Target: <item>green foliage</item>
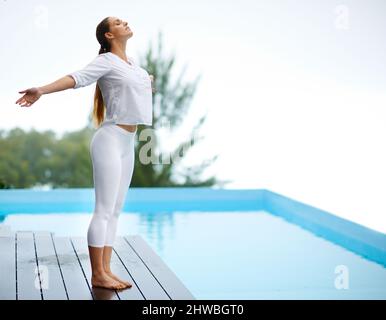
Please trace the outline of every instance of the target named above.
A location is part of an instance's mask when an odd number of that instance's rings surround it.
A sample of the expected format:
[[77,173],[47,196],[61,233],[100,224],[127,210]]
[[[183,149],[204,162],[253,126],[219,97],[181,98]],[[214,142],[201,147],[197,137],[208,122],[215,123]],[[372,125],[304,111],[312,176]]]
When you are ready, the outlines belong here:
[[[150,43],[146,53],[140,64],[150,74],[154,75],[156,92],[153,95],[153,128],[156,134],[157,130],[163,128],[163,124],[167,124],[171,132],[175,132],[178,127],[184,124],[184,120],[188,113],[189,107],[194,95],[201,76],[199,76],[191,83],[183,81],[183,77],[186,71],[186,65],[173,82],[172,75],[173,67],[176,63],[176,59],[174,53],[169,57],[164,56],[163,48],[162,33],[158,33],[158,41],[157,52],[155,52]],[[138,161],[139,151],[149,142],[138,139],[136,147],[136,160],[134,174],[131,185],[137,187],[141,186],[150,187],[154,186],[171,187],[185,187],[222,185],[228,181],[219,181],[213,176],[203,180],[200,178],[205,169],[219,157],[216,155],[209,159],[203,159],[201,164],[192,168],[180,168],[179,161],[170,161],[170,163],[148,164]],[[206,114],[199,119],[197,123],[192,129],[191,136],[195,137],[193,145],[192,139],[180,142],[178,146],[171,153],[172,160],[178,153],[181,159],[186,156],[189,151],[199,139],[198,133],[206,118]],[[160,147],[157,138],[152,142],[152,150],[155,154],[160,155],[164,152]],[[138,134],[146,127],[139,124],[138,129]]]
[[88,187],[92,186],[92,171],[88,148],[88,140],[92,133],[89,129],[85,129],[64,135],[62,139],[57,139],[55,133],[51,130],[43,132],[39,132],[33,129],[27,132],[19,128],[14,128],[6,134],[2,129],[0,132],[0,148],[1,152],[0,161],[0,188],[28,188],[39,185],[49,185],[54,188],[61,187]]

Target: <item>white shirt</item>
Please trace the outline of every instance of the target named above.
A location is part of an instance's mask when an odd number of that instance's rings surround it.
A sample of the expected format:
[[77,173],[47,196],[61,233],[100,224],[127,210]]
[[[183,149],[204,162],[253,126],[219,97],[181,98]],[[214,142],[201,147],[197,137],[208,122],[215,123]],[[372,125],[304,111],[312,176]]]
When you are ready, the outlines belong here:
[[127,62],[114,53],[108,52],[97,55],[88,65],[82,69],[69,74],[75,81],[74,89],[87,86],[97,81],[102,94],[104,103],[106,107],[106,114],[103,123],[110,122],[118,124],[125,124],[132,125],[139,124],[152,125],[152,96],[151,79],[147,71],[136,64],[130,56],[128,59],[132,65]]

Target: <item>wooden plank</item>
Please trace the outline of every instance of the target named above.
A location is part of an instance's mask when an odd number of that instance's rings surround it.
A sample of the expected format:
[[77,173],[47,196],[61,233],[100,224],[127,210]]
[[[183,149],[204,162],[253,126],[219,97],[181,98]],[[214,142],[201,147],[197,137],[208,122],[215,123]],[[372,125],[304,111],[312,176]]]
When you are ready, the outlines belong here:
[[119,300],[119,296],[115,290],[108,289],[96,287],[92,287],[91,282],[91,266],[88,249],[88,245],[86,239],[83,237],[71,237],[71,241],[76,251],[78,258],[79,262],[81,265],[92,292],[95,300]]
[[66,292],[65,287],[61,273],[60,267],[58,261],[54,248],[50,232],[35,232],[35,243],[38,262],[40,274],[41,286],[42,291],[44,300],[67,300],[68,298]]
[[17,232],[16,244],[17,262],[16,260],[17,284],[17,299],[22,300],[38,300],[42,299],[39,276],[38,271],[36,258],[35,245],[32,232]]
[[139,235],[134,235],[130,236],[126,236],[125,238],[127,242],[131,245],[134,250],[141,258],[162,287],[165,290],[172,300],[186,300],[195,299],[191,293],[178,278],[174,273],[164,262],[152,249]]
[[133,279],[135,279],[135,283],[138,288],[146,300],[170,300],[170,297],[166,293],[138,255],[137,255],[123,237],[117,237],[114,245],[114,249],[116,253],[123,262],[126,268],[130,273]]
[[15,300],[16,298],[16,247],[15,234],[11,235],[7,234],[7,236],[0,237],[0,272],[0,300]]
[[77,256],[71,243],[69,237],[53,237],[54,242],[54,246],[59,262],[63,277],[69,300],[93,300],[93,296],[88,283],[85,277]]

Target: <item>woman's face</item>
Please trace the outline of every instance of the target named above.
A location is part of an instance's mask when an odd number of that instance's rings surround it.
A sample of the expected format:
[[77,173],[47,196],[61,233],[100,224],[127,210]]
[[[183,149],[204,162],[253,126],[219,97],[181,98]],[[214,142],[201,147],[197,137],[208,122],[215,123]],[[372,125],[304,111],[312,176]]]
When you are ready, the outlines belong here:
[[126,39],[130,38],[133,34],[132,30],[128,27],[128,23],[124,21],[117,17],[109,17],[110,31],[114,38],[121,39],[123,38]]

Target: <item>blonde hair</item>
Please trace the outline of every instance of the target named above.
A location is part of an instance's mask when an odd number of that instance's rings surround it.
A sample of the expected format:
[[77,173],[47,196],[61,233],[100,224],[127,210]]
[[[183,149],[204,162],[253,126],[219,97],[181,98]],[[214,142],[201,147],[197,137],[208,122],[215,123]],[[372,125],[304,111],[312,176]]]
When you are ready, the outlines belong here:
[[[105,106],[100,88],[97,82],[94,95],[93,120],[94,123],[98,128],[103,121],[105,116]],[[110,52],[111,48],[110,44],[105,37],[105,33],[110,31],[109,18],[110,17],[106,17],[99,23],[96,29],[96,37],[98,41],[101,46],[99,52],[99,54],[106,52]]]

